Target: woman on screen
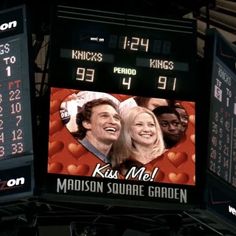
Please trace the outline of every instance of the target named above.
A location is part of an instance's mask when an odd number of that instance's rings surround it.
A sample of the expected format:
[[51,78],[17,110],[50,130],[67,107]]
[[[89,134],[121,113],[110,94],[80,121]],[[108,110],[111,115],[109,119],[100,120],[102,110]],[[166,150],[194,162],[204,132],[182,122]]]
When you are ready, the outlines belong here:
[[146,108],[138,106],[133,107],[124,114],[122,118],[123,120],[123,125],[121,134],[118,140],[114,145],[112,161],[113,166],[119,170],[124,176],[131,166],[135,166],[138,168],[145,165],[154,159],[163,154],[165,149],[162,132],[159,124],[153,112]]

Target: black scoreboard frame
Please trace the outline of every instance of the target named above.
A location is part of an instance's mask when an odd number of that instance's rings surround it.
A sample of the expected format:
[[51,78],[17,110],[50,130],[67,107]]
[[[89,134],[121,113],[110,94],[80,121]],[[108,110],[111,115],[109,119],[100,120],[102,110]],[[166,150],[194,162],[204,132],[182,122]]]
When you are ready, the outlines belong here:
[[[196,40],[196,22],[192,20],[180,20],[156,18],[79,8],[59,5],[56,10],[52,29],[50,47],[50,68],[49,80],[48,109],[49,117],[44,119],[47,124],[48,140],[45,144],[47,157],[52,151],[54,156],[50,157],[44,169],[45,178],[42,182],[42,197],[53,200],[91,203],[135,206],[151,208],[186,209],[195,208],[203,205],[204,175],[199,168],[205,160],[200,160],[201,152],[200,144],[201,136],[199,123],[200,117],[198,108],[201,97],[198,93],[197,69]],[[60,105],[66,97],[82,91],[99,92],[126,96],[131,95],[185,101],[196,104],[195,111],[196,119],[195,130],[198,134],[195,138],[195,184],[154,183],[157,188],[173,191],[178,190],[185,192],[188,200],[184,202],[179,199],[157,197],[153,198],[145,196],[127,196],[116,194],[96,193],[76,190],[71,186],[75,183],[102,182],[103,187],[111,184],[135,185],[146,190],[154,182],[131,181],[127,180],[123,183],[116,179],[87,177],[88,176],[60,173],[61,164],[57,162],[52,168],[56,173],[48,172],[50,168],[50,161],[57,159],[57,153],[66,148],[62,143],[68,136],[59,135],[57,142],[50,142],[50,137],[55,137],[58,124],[59,130],[65,129],[61,126],[63,122],[58,120]],[[150,81],[145,82],[139,74],[143,76],[148,69],[151,57],[155,58],[155,53],[160,56],[160,68],[155,68],[160,79],[162,74],[166,77],[161,83],[176,75],[179,83],[178,92],[171,86],[166,85],[164,89],[161,85],[152,86]],[[113,33],[110,39],[111,49],[101,45],[106,41],[109,33]],[[137,81],[132,85],[121,76],[131,75],[131,83],[137,74]],[[62,101],[59,96],[53,101],[53,95],[62,92]],[[81,52],[78,46],[81,40],[84,41]],[[94,67],[87,69],[91,64],[91,60],[95,60]],[[84,30],[85,35],[76,35],[76,31],[80,32]],[[103,27],[108,30],[100,36]],[[155,51],[149,52],[150,44]],[[104,65],[99,64],[99,60],[104,60]],[[109,65],[117,63],[117,68]],[[140,70],[135,69],[134,63],[138,66]],[[56,143],[60,146],[51,147]],[[122,56],[126,52],[126,59]],[[183,60],[178,59],[181,54]],[[121,74],[114,72],[121,70]],[[151,41],[154,37],[157,42]],[[111,83],[111,78],[116,78]],[[156,88],[159,86],[157,94]],[[169,51],[171,46],[173,50]]]
[[1,49],[0,56],[0,86],[1,102],[0,106],[1,112],[0,118],[1,128],[1,142],[0,147],[1,151],[0,164],[0,202],[7,203],[5,202],[14,201],[33,196],[34,188],[34,139],[35,119],[33,113],[34,88],[30,50],[31,44],[30,26],[28,17],[27,8],[24,4],[0,12],[1,17],[0,22],[0,45]]

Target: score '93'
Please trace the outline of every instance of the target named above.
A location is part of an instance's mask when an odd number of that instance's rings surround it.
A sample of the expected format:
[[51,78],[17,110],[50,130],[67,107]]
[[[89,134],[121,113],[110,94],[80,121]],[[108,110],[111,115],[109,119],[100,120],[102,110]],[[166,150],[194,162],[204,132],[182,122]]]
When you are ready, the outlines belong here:
[[76,73],[76,77],[75,79],[79,81],[92,82],[94,82],[95,74],[95,69],[90,68],[78,67],[77,66]]

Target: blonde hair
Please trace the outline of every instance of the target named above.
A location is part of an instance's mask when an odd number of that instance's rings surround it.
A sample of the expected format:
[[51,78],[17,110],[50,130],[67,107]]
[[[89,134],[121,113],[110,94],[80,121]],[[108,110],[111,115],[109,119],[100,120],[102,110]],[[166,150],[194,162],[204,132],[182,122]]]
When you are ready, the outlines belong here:
[[138,115],[142,113],[146,113],[150,115],[153,119],[155,124],[157,137],[155,142],[153,146],[152,155],[153,156],[157,157],[161,155],[164,151],[165,149],[161,128],[158,121],[156,117],[152,111],[144,107],[139,106],[135,106],[130,109],[125,113],[123,114],[122,119],[122,129],[121,134],[117,142],[114,144],[113,149],[112,162],[113,166],[119,165],[126,160],[131,158],[135,160],[135,157],[139,155],[139,154],[134,145],[130,134],[131,126],[132,126],[135,119]]

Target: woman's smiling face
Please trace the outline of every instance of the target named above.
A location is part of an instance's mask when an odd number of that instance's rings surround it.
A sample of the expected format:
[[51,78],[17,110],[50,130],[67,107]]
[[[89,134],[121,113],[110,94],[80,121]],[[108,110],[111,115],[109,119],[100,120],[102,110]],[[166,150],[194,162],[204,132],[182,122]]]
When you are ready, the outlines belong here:
[[146,113],[141,113],[136,116],[130,129],[130,134],[134,144],[144,145],[146,146],[153,145],[157,138],[156,135],[157,135],[156,126],[154,120],[150,114]]

